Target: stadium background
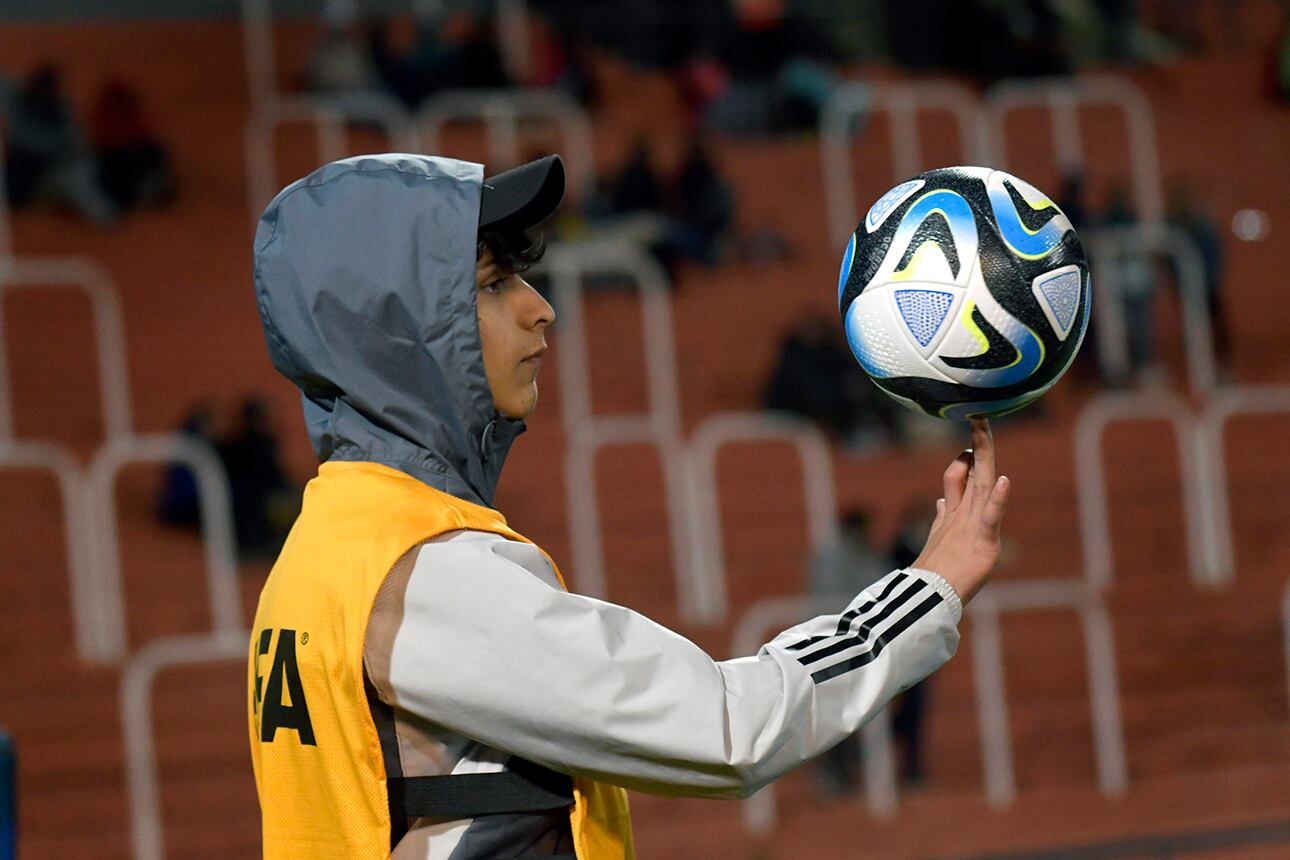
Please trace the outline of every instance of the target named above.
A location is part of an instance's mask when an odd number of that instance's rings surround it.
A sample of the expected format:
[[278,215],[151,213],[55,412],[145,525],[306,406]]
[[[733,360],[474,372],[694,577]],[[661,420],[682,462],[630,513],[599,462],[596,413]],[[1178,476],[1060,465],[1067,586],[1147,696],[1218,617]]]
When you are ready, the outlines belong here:
[[[1098,765],[1081,615],[1067,606],[1003,613],[1000,626],[1015,793],[989,791],[978,697],[981,615],[969,613],[959,657],[938,674],[927,722],[928,779],[886,815],[872,813],[863,796],[825,799],[805,771],[775,785],[775,824],[751,829],[742,804],[632,798],[641,857],[970,857],[1117,842],[1104,856],[1286,857],[1290,851],[1290,720],[1281,609],[1290,565],[1290,464],[1283,447],[1286,416],[1249,407],[1285,408],[1290,381],[1283,260],[1290,247],[1290,107],[1278,100],[1274,72],[1287,27],[1286,9],[1271,0],[1143,2],[1127,7],[1148,48],[1075,62],[1074,87],[1110,77],[1140,93],[1153,119],[1162,186],[1184,175],[1213,215],[1226,262],[1221,284],[1231,354],[1213,380],[1191,377],[1177,293],[1159,290],[1154,323],[1160,367],[1148,378],[1105,387],[1093,376],[1061,383],[1032,416],[997,424],[1000,458],[1016,489],[1005,530],[1009,549],[991,591],[1033,598],[1000,586],[1064,579],[1080,607],[1104,607],[1110,624],[1127,781],[1121,791]],[[251,296],[250,237],[262,200],[248,200],[248,130],[270,110],[249,73],[242,10],[226,2],[88,4],[0,3],[0,74],[18,82],[44,61],[58,65],[71,106],[83,115],[102,80],[120,76],[136,88],[176,173],[174,200],[101,227],[53,206],[12,213],[3,298],[3,346],[13,414],[0,490],[0,723],[17,749],[17,842],[24,858],[145,856],[156,835],[138,821],[145,795],[131,797],[126,722],[149,715],[167,857],[255,856],[259,826],[245,740],[243,637],[213,633],[205,549],[196,535],[155,522],[162,469],[130,464],[114,483],[125,615],[123,648],[77,628],[69,569],[103,572],[104,504],[88,489],[129,446],[122,435],[173,432],[194,402],[229,410],[251,393],[267,399],[289,475],[303,483],[313,468],[295,393],[268,365]],[[736,198],[734,231],[771,236],[783,253],[726,253],[713,262],[676,262],[669,297],[679,390],[676,432],[664,446],[629,442],[606,447],[595,460],[607,595],[688,634],[718,657],[730,656],[737,625],[764,600],[801,595],[809,537],[803,515],[809,503],[794,448],[781,442],[732,442],[717,461],[728,610],[718,619],[685,617],[674,571],[664,465],[717,413],[755,411],[786,329],[813,309],[831,315],[841,238],[831,233],[819,135],[801,128],[754,133],[706,130],[701,137]],[[887,116],[873,105],[880,88],[939,82],[963,86],[980,102],[1011,69],[965,70],[917,44],[919,31],[891,38],[887,3],[735,4],[744,21],[802,15],[839,44],[831,72],[870,86],[867,115],[848,148],[860,213],[897,179]],[[578,49],[596,96],[589,110],[595,173],[612,174],[643,134],[662,174],[679,166],[696,124],[674,56],[657,57],[605,39]],[[566,426],[565,338],[556,327],[538,412],[508,465],[498,506],[563,565],[576,589],[585,578],[569,525],[568,457],[577,429]],[[939,473],[959,442],[915,425],[901,444],[829,447],[838,504],[870,507],[881,540],[893,535],[906,504],[936,495]],[[582,303],[595,414],[650,412],[639,303],[631,289],[589,289]],[[103,277],[120,301],[129,427],[115,426],[101,403],[92,305],[72,282]],[[1113,181],[1134,176],[1124,114],[1096,106],[1080,109],[1085,180],[1095,201]],[[1009,169],[1055,195],[1064,180],[1042,111],[1021,111],[1008,126]],[[271,29],[279,80],[288,92],[319,36],[317,7],[287,3]],[[288,121],[272,132],[275,188],[317,166],[312,122]],[[1105,476],[1113,557],[1109,582],[1089,555],[1089,517],[1078,482]],[[970,161],[944,111],[920,118],[921,168]],[[1221,435],[1226,480],[1194,481],[1203,435],[1222,403],[1241,404]],[[507,4],[534,53],[555,25],[576,17],[560,4]],[[617,37],[657,32],[681,6],[644,2],[621,7]],[[1206,542],[1220,511],[1229,509],[1234,561],[1226,584],[1195,581],[1225,570]],[[234,628],[247,623],[269,563],[240,563]],[[442,154],[488,159],[484,129],[462,122],[443,135]],[[1106,426],[1100,467],[1075,429],[1108,402],[1130,417]],[[562,148],[561,137],[539,123],[521,128],[520,151]],[[368,123],[345,133],[347,153],[388,148]],[[49,470],[18,461],[53,457],[72,478],[69,506]],[[997,52],[1009,35],[985,32],[986,40],[951,53]],[[153,660],[190,649],[195,661],[158,667],[141,699]],[[404,14],[392,1],[370,11]],[[204,648],[233,658],[204,662]]]

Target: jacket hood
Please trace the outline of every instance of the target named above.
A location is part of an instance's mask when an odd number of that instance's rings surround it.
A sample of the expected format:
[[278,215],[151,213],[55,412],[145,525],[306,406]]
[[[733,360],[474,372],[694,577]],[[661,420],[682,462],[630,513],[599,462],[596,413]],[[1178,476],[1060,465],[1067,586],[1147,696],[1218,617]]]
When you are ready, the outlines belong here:
[[301,390],[307,431],[318,459],[372,461],[399,469],[444,492],[490,508],[506,452],[525,425],[496,414],[484,367],[476,312],[475,259],[483,168],[478,164],[410,153],[361,156],[330,163],[281,190],[258,222],[254,243],[254,278],[258,309],[272,363]]

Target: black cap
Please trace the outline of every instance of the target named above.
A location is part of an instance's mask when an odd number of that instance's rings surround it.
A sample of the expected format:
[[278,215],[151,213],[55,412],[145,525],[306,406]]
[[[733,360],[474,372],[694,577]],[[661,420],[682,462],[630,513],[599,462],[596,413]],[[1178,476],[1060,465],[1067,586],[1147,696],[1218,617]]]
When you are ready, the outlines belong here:
[[483,180],[480,209],[479,229],[497,231],[523,231],[539,225],[554,213],[562,201],[565,188],[565,173],[561,158],[553,153]]

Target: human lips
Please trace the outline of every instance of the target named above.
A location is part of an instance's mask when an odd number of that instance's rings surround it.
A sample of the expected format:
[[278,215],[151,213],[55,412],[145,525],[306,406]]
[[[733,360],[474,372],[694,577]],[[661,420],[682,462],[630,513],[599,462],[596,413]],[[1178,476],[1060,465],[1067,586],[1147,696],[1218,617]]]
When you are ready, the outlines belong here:
[[536,365],[540,364],[541,357],[545,354],[547,348],[545,345],[531,353],[522,359],[521,363]]

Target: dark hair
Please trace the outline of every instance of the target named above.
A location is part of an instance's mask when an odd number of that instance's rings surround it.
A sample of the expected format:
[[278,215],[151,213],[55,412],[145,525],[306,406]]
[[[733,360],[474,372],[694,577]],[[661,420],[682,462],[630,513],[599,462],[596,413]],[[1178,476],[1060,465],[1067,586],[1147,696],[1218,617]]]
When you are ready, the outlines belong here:
[[482,231],[478,234],[477,259],[483,256],[485,251],[491,251],[494,262],[500,270],[508,274],[518,274],[527,271],[532,265],[541,260],[546,250],[544,234],[540,227],[527,231]]

